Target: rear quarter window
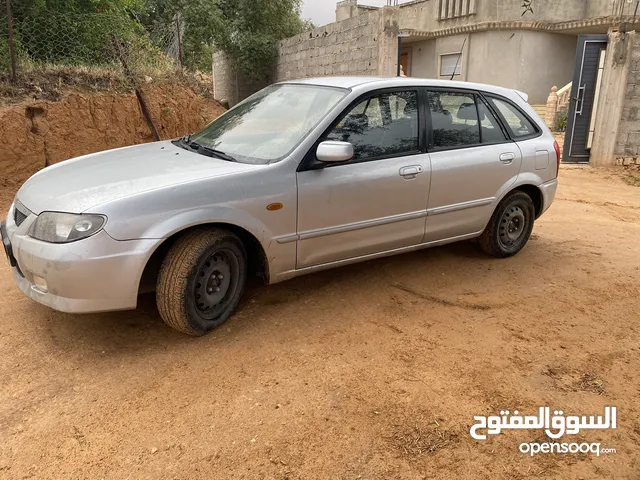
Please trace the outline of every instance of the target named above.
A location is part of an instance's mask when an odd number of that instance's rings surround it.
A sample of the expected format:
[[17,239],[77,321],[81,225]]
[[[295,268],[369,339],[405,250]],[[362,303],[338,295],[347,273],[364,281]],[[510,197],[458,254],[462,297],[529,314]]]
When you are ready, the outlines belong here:
[[538,130],[519,108],[512,104],[497,98],[490,97],[489,100],[494,107],[503,119],[512,137],[516,139],[536,135]]

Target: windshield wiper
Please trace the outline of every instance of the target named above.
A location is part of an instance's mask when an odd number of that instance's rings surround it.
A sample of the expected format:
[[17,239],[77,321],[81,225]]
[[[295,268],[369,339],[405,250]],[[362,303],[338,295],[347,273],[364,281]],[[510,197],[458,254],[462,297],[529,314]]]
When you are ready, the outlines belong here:
[[[203,145],[201,145],[195,142],[187,143],[187,145],[199,153],[203,153],[213,157],[219,158],[227,161],[234,162],[238,162],[235,158],[219,150],[214,149]],[[183,141],[185,140],[183,137]]]
[[186,135],[182,137],[182,138],[174,140],[171,143],[181,148],[188,150],[192,150],[189,146],[188,142],[189,142],[190,135]]

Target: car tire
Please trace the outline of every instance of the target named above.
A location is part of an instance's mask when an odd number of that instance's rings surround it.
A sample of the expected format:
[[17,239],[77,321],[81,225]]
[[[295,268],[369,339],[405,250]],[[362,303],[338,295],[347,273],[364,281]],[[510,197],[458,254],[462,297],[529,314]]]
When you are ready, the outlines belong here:
[[176,241],[167,254],[162,264],[157,281],[156,298],[158,310],[165,323],[178,331],[195,336],[201,336],[225,322],[235,310],[239,302],[245,285],[247,274],[247,255],[243,244],[237,236],[225,230],[217,229],[197,229],[186,233]]
[[478,244],[485,253],[498,258],[505,258],[515,255],[526,245],[532,232],[535,218],[535,208],[532,200],[527,194],[521,191],[514,191],[505,197],[498,205],[484,231],[478,239]]

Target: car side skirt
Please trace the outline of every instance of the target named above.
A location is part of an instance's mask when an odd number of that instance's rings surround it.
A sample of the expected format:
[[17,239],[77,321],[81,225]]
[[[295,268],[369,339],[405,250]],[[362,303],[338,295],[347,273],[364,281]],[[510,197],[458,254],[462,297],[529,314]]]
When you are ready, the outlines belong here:
[[287,271],[276,275],[270,279],[270,285],[303,275],[366,261],[415,251],[470,239],[475,238],[481,235],[483,230],[480,231],[473,233],[445,239],[437,240],[406,247],[399,248],[346,259]]

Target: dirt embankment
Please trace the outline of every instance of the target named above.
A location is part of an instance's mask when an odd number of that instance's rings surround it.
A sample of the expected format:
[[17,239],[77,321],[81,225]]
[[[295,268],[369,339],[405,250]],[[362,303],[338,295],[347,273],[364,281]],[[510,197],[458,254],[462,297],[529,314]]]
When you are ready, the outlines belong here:
[[[135,94],[96,94],[70,93],[60,101],[34,101],[0,108],[0,136],[3,140],[3,152],[0,156],[0,186],[14,186],[21,183],[37,171],[49,165],[85,154],[135,144],[153,141],[153,135],[142,114]],[[152,117],[161,137],[167,139],[196,131],[224,112],[224,108],[215,100],[201,96],[187,86],[166,85],[146,87],[143,93]]]

